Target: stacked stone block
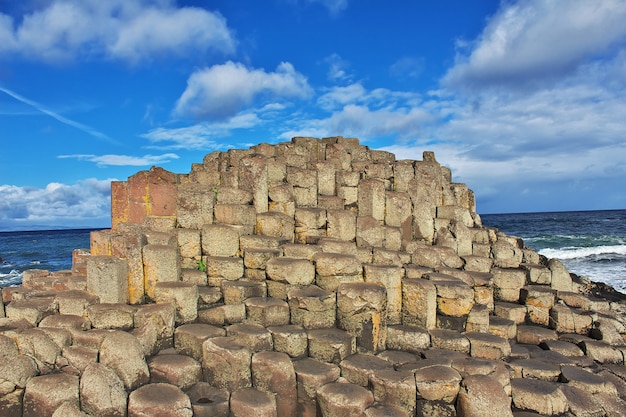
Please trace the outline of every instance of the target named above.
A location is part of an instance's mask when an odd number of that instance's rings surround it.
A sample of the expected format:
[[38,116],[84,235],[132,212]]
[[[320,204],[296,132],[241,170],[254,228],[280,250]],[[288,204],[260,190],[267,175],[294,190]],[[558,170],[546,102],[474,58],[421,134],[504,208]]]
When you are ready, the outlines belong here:
[[285,143],[210,153],[187,174],[174,174],[157,167],[112,184],[112,229],[92,232],[90,250],[74,251],[72,271],[25,271],[22,287],[5,288],[0,316],[0,415],[139,415],[154,413],[171,416],[238,415],[478,416],[491,415],[620,415],[626,407],[626,305],[623,297],[597,298],[584,292],[593,284],[571,275],[559,261],[542,258],[519,239],[481,225],[472,191],[466,185],[452,182],[452,173],[426,151],[421,161],[396,161],[393,154],[363,147],[357,139],[338,137],[320,139],[299,137]]

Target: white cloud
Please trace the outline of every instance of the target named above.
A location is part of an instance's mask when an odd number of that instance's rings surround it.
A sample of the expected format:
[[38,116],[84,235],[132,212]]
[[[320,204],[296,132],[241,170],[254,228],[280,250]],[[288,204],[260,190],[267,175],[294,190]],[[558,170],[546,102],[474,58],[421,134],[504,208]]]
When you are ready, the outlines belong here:
[[456,65],[450,69],[443,81],[446,85],[454,87],[477,88],[493,85],[505,85],[509,86],[543,84],[574,73],[579,66],[613,51],[626,37],[626,3],[620,0],[607,0],[599,2],[582,0],[524,0],[513,4],[505,2],[501,8],[490,20],[478,39],[468,44],[470,48],[469,52],[461,51],[457,57]]
[[194,72],[188,79],[186,89],[176,103],[175,113],[181,116],[191,116],[195,118],[224,119],[233,116],[243,108],[250,105],[258,98],[264,95],[274,98],[305,98],[313,94],[305,76],[297,72],[291,64],[286,62],[281,63],[274,72],[267,72],[261,69],[250,69],[239,63],[229,61],[224,64],[217,65]]
[[184,55],[212,50],[229,53],[235,50],[235,41],[224,18],[220,14],[193,7],[177,7],[173,1],[115,0],[104,1],[94,0],[54,0],[28,14],[15,17],[0,13],[0,54],[13,54],[50,62],[66,61],[81,56],[86,58],[103,57],[125,60],[133,63],[163,54]]
[[432,115],[421,108],[394,108],[372,109],[364,105],[348,104],[340,110],[333,113],[328,118],[313,119],[301,121],[296,121],[297,127],[284,133],[280,137],[286,139],[296,136],[315,136],[319,137],[341,135],[351,137],[357,137],[365,141],[370,139],[388,136],[404,140],[414,137],[420,136],[425,125],[432,123],[433,119]]
[[323,62],[328,65],[329,69],[328,68],[327,76],[329,80],[334,82],[339,81],[349,80],[351,76],[347,71],[348,66],[349,68],[349,63],[340,57],[338,54],[334,53],[324,59]]
[[337,110],[348,104],[356,104],[367,105],[373,108],[383,108],[416,107],[421,104],[421,95],[411,92],[394,91],[383,88],[378,88],[371,90],[367,90],[361,83],[357,82],[346,86],[338,86],[330,88],[318,98],[317,102],[319,106],[326,110]]
[[259,109],[257,109],[253,112],[243,112],[223,121],[217,122],[204,122],[189,126],[174,128],[169,128],[161,127],[153,129],[140,136],[148,140],[151,144],[148,148],[164,150],[215,150],[223,147],[219,140],[231,134],[232,130],[241,129],[250,129],[265,122],[258,116],[265,114],[271,115],[284,109],[284,106],[275,103],[271,103]]
[[394,76],[401,77],[418,78],[422,73],[424,69],[424,58],[403,57],[390,66],[390,73]]
[[329,12],[331,16],[337,16],[348,7],[349,0],[286,0],[287,2],[292,3],[297,5],[303,2],[310,4],[319,4],[326,8]]
[[22,223],[30,225],[43,224],[50,226],[66,226],[73,227],[89,225],[95,227],[110,224],[110,184],[113,179],[99,180],[92,178],[79,181],[72,185],[57,183],[49,183],[45,188],[21,187],[10,185],[0,185],[0,223],[16,226]]
[[96,163],[99,167],[110,166],[147,166],[161,164],[169,162],[173,159],[179,159],[178,155],[171,153],[160,155],[150,155],[150,154],[139,157],[135,156],[109,154],[105,155],[78,154],[70,155],[61,155],[57,158],[65,159],[72,158]]

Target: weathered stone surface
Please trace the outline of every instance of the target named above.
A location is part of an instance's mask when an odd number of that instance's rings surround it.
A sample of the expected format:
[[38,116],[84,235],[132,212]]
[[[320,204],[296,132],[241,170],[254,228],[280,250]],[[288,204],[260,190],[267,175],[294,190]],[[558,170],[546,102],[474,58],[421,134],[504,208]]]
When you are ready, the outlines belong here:
[[230,394],[228,391],[216,388],[205,382],[199,382],[186,392],[191,402],[194,417],[228,417],[230,412],[229,402],[230,398]]
[[273,258],[266,263],[266,272],[269,279],[280,282],[296,285],[300,285],[304,286],[312,284],[315,278],[315,266],[309,261],[304,259],[284,258]]
[[602,393],[613,395],[617,394],[616,388],[611,382],[600,376],[578,367],[572,366],[563,366],[561,369],[561,381],[566,383],[570,386],[572,386],[593,394]]
[[533,378],[548,381],[557,381],[561,373],[561,367],[557,364],[545,362],[534,359],[519,359],[511,361],[510,365],[516,379],[517,378]]
[[337,381],[340,376],[340,368],[336,365],[319,361],[311,358],[304,358],[293,363],[297,381],[298,415],[312,417],[317,416],[317,390],[325,384]]
[[175,316],[176,310],[174,305],[170,303],[163,304],[154,304],[144,305],[138,308],[137,309],[134,315],[134,324],[137,329],[149,323],[154,326],[157,334],[157,340],[160,346],[167,346],[171,344],[175,326]]
[[[155,291],[157,283],[166,282],[174,282],[179,280],[181,266],[177,247],[172,245],[157,245],[151,244],[143,247],[144,278],[145,292],[147,297],[154,300],[156,295]],[[108,301],[101,297],[101,302],[125,302],[123,301]]]
[[278,352],[259,352],[252,355],[251,368],[253,385],[256,389],[270,393],[275,395],[277,415],[287,417],[296,415],[297,407],[297,391],[296,376],[293,363],[287,354]]
[[470,354],[472,357],[476,357],[488,359],[501,359],[510,355],[511,349],[508,339],[490,334],[478,333],[465,333],[470,342]]
[[112,331],[104,337],[99,352],[99,362],[114,370],[123,382],[126,389],[132,390],[149,382],[149,370],[144,355],[142,347],[136,337],[128,333],[121,331]]
[[516,378],[511,380],[513,406],[522,410],[534,411],[543,415],[555,415],[566,412],[568,408],[567,399],[557,384],[557,383],[538,380],[536,379]]
[[415,370],[415,378],[417,390],[417,398],[430,401],[441,401],[449,403],[453,403],[456,399],[460,387],[461,377],[457,371],[450,367],[446,366],[434,365]]
[[402,282],[402,324],[407,325],[414,325],[423,327],[427,329],[433,329],[436,325],[437,299],[437,291],[435,286],[431,281],[424,279],[404,279]]
[[402,280],[404,273],[401,267],[394,266],[366,264],[364,267],[364,276],[366,282],[377,283],[384,285],[387,295],[387,321],[388,325],[394,325],[401,324],[402,320]]
[[247,387],[249,388],[242,388],[235,391],[231,394],[230,405],[230,417],[248,417],[252,415],[262,417],[270,417],[277,416],[277,408],[275,396],[270,393],[261,391],[254,388]]
[[557,259],[550,259],[548,262],[548,267],[551,272],[551,288],[558,291],[573,291],[573,285],[571,277],[565,266]]
[[61,347],[42,329],[34,328],[25,329],[15,335],[14,339],[17,344],[20,353],[27,355],[35,359],[40,372],[44,373],[54,368],[57,359],[61,352]]
[[133,328],[134,324],[134,316],[136,308],[126,304],[116,303],[101,303],[91,305],[86,309],[87,316],[93,328],[102,329],[112,329],[127,330]]
[[204,380],[217,388],[225,389],[231,392],[241,388],[250,387],[252,383],[250,367],[252,354],[245,345],[241,344],[234,337],[214,337],[206,340],[203,344],[203,355],[202,364]]
[[166,417],[192,417],[193,413],[189,397],[185,394],[176,386],[164,383],[155,383],[146,385],[137,389],[130,393],[128,403],[128,417],[140,417],[152,415],[156,415]]
[[468,315],[474,304],[474,293],[472,288],[468,285],[460,280],[452,279],[448,280],[435,281],[435,286],[437,290],[437,309],[439,314],[452,317],[459,317]]
[[264,327],[289,325],[290,319],[290,311],[288,303],[282,300],[273,298],[259,297],[247,298],[244,303],[246,307],[247,321],[251,323],[258,324]]
[[356,352],[356,340],[346,332],[335,328],[329,328],[327,329],[313,329],[307,331],[309,350],[309,357],[325,362],[339,364],[342,360]]
[[507,416],[513,417],[511,410],[511,401],[497,380],[489,376],[483,375],[471,375],[463,378],[458,396],[457,405],[457,412],[459,417]]
[[436,349],[444,349],[470,354],[470,340],[464,335],[454,330],[438,329],[434,329],[430,331],[431,346]]
[[243,226],[227,224],[205,224],[202,228],[201,240],[202,246],[202,253],[208,256],[225,257],[238,256],[240,249],[240,237],[243,233]]
[[368,390],[358,385],[346,383],[329,383],[318,389],[317,394],[319,408],[322,416],[326,417],[335,416],[358,417],[362,416],[363,412],[374,402],[373,394]]
[[0,395],[10,394],[14,389],[25,389],[27,382],[38,374],[38,369],[35,360],[29,356],[15,353],[15,355],[0,357]]
[[400,350],[409,352],[418,353],[422,350],[430,347],[430,336],[427,330],[421,327],[400,325],[401,326],[388,326],[387,331],[387,349]]
[[407,371],[398,371],[391,369],[389,370],[379,370],[373,373],[369,376],[370,386],[376,402],[395,406],[402,410],[403,414],[411,416],[415,414],[416,406],[416,385],[414,373]]
[[316,286],[309,286],[302,289],[294,289],[288,292],[288,300],[291,317],[291,323],[302,326],[307,329],[317,329],[334,327],[336,318],[336,294],[332,292],[326,291]]
[[115,257],[101,256],[92,256],[87,259],[87,289],[90,293],[99,297],[100,302],[119,303],[128,303],[129,299],[128,286],[128,264],[123,260]]
[[562,390],[566,398],[570,412],[576,416],[602,416],[606,415],[603,408],[602,404],[597,400],[593,394],[582,389],[567,385],[562,387]]
[[29,380],[25,388],[23,402],[23,416],[28,417],[51,417],[59,406],[65,402],[69,402],[78,405],[79,401],[79,379],[75,376],[61,373],[38,376]]
[[128,395],[125,389],[124,384],[114,371],[108,367],[99,363],[93,363],[85,368],[80,380],[80,402],[82,410],[95,417],[124,417],[127,413],[127,399]]
[[553,330],[545,328],[539,326],[519,325],[517,328],[517,342],[520,343],[527,344],[538,345],[543,342],[549,340],[557,340],[557,333]]
[[174,333],[174,347],[178,353],[189,356],[199,361],[202,361],[202,345],[204,341],[210,338],[215,337],[225,336],[225,329],[202,323],[191,323],[177,327]]
[[172,384],[183,390],[190,388],[198,382],[202,380],[202,370],[200,362],[189,356],[177,354],[160,354],[149,359],[148,364],[150,372],[150,383],[157,383],[162,382]]
[[156,284],[154,291],[154,298],[157,303],[163,303],[172,302],[176,308],[176,323],[181,324],[192,322],[197,318],[198,287],[196,284],[184,282],[160,282]]
[[366,387],[368,387],[369,377],[375,373],[382,370],[392,370],[393,366],[391,363],[385,360],[369,354],[356,354],[348,357],[340,362],[340,366],[342,370],[342,375],[348,382]]
[[301,358],[307,355],[308,349],[307,333],[303,327],[296,325],[285,325],[281,326],[274,326],[266,328],[271,332],[274,351],[288,354],[291,358]]
[[241,323],[228,326],[226,329],[227,336],[234,337],[251,351],[256,352],[273,349],[272,341],[273,341],[271,334],[266,328],[258,324],[248,323]]
[[357,349],[367,352],[378,352],[385,349],[387,333],[387,315],[386,311],[387,303],[386,289],[381,283],[344,283],[339,286],[337,293],[337,315],[338,327],[346,331],[351,335],[356,337]]
[[518,302],[520,297],[520,290],[526,283],[526,276],[525,271],[517,269],[492,268],[493,277],[494,293],[496,300],[508,302]]

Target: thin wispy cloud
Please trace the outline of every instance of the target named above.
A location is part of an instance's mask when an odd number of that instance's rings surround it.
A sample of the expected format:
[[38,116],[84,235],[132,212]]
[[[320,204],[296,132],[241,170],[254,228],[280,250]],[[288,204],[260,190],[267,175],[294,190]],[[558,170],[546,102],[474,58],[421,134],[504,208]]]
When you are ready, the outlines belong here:
[[82,131],[96,138],[107,141],[111,143],[117,143],[116,141],[107,135],[91,127],[67,118],[56,112],[47,108],[41,104],[33,100],[31,100],[7,88],[0,86],[0,91],[20,102],[25,104],[46,115],[64,124]]
[[96,163],[99,167],[112,166],[146,166],[160,164],[164,164],[179,158],[178,154],[168,153],[161,155],[152,155],[148,154],[143,156],[115,155],[116,154],[98,155],[83,154],[65,155],[59,155],[58,158],[63,159],[74,159]]

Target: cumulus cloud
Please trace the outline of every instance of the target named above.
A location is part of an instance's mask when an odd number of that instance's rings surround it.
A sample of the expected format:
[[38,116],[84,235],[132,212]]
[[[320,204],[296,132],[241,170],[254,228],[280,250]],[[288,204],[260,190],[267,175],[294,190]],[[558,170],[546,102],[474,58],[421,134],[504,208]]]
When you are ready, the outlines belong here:
[[225,119],[233,116],[245,107],[250,105],[261,96],[269,97],[273,99],[292,98],[306,98],[312,94],[312,90],[307,81],[306,77],[294,69],[293,65],[287,62],[280,63],[274,72],[267,72],[261,69],[250,69],[239,63],[229,61],[224,64],[217,65],[194,72],[188,79],[186,89],[178,100],[175,107],[175,114],[184,117],[189,116],[199,119]]
[[177,7],[174,1],[120,0],[101,1],[97,0],[54,0],[19,17],[0,13],[0,54],[11,54],[48,62],[68,61],[79,56],[87,58],[102,57],[122,60],[134,63],[160,55],[184,55],[212,50],[228,53],[234,52],[236,42],[223,17],[217,13],[194,7]]
[[99,167],[110,166],[147,166],[167,163],[174,159],[179,159],[178,155],[171,153],[160,155],[152,155],[148,154],[143,156],[134,156],[110,154],[102,155],[83,154],[63,155],[59,155],[58,158],[65,159],[71,158],[96,163]]
[[430,113],[419,107],[411,108],[394,108],[372,109],[364,105],[349,104],[325,118],[296,121],[297,127],[283,133],[280,137],[286,139],[296,136],[315,136],[319,137],[339,135],[359,138],[365,141],[375,138],[388,137],[404,140],[420,136],[425,126],[433,122],[433,117]]
[[99,180],[91,178],[83,180],[71,185],[58,183],[49,183],[45,188],[23,187],[12,185],[0,185],[0,223],[11,226],[18,226],[19,224],[76,227],[87,225],[93,226],[110,224],[110,184],[113,179]]
[[513,4],[507,3],[491,18],[480,36],[473,42],[459,42],[459,52],[455,64],[448,72],[443,80],[444,84],[451,87],[478,88],[489,86],[541,85],[572,74],[583,64],[613,52],[626,38],[626,3],[620,0],[608,0],[600,2],[591,2],[583,0],[523,0]]

